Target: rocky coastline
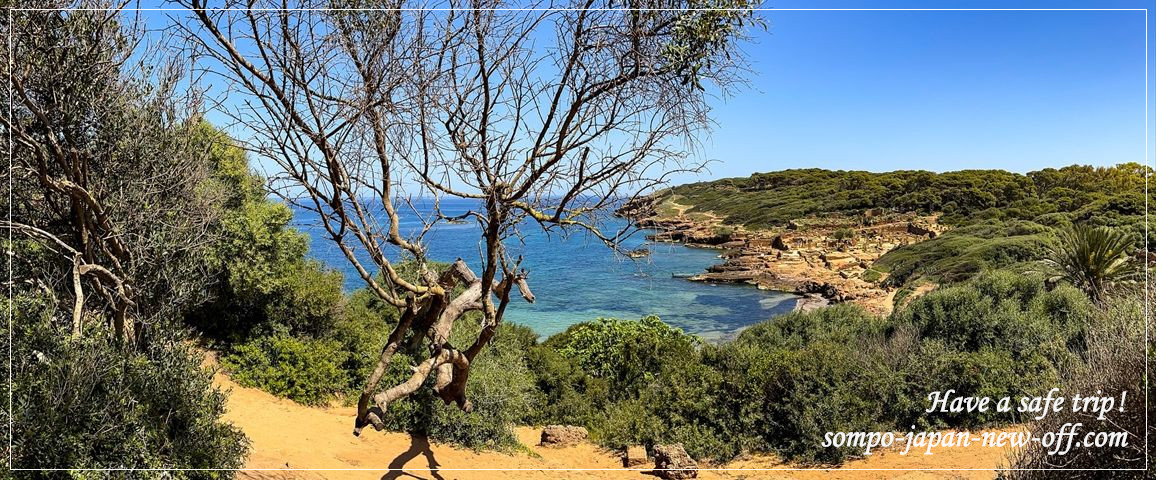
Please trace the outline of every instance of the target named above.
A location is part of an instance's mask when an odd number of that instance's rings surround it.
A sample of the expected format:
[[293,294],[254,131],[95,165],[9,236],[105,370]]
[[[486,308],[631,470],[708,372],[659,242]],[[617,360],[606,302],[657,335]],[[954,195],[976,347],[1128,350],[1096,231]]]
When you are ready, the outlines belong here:
[[876,260],[892,249],[934,238],[945,230],[935,216],[922,216],[912,212],[891,212],[876,208],[857,213],[793,220],[783,227],[763,230],[751,230],[728,224],[709,214],[685,214],[685,208],[662,208],[674,214],[658,215],[655,200],[637,202],[621,209],[618,213],[643,228],[656,230],[648,239],[655,242],[674,242],[696,247],[719,249],[722,262],[707,268],[705,272],[687,277],[691,281],[719,283],[749,283],[763,289],[794,293],[800,297],[795,310],[809,311],[834,303],[855,303],[874,313],[887,314],[892,310],[895,288],[885,286],[886,273],[872,267]]

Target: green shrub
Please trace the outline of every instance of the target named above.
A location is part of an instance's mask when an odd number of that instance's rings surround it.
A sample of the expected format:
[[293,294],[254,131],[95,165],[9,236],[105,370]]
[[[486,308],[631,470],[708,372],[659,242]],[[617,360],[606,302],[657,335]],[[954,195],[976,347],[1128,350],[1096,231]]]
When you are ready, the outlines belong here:
[[729,403],[732,414],[739,422],[732,435],[751,435],[751,439],[743,440],[758,450],[775,451],[788,458],[809,462],[837,462],[854,452],[850,449],[821,448],[822,436],[828,431],[844,430],[851,431],[876,430],[883,422],[883,413],[892,377],[881,360],[882,352],[865,347],[882,339],[885,322],[852,305],[837,305],[811,312],[795,312],[757,325],[746,330],[731,344],[721,346],[708,361],[721,371],[724,385],[721,390]]
[[605,419],[592,427],[591,438],[603,447],[620,450],[632,445],[644,445],[653,446],[661,437],[666,425],[655,411],[655,406],[646,404],[643,400],[635,399],[630,399],[615,403],[607,414]]
[[664,323],[656,316],[647,316],[638,321],[603,319],[572,325],[565,331],[548,339],[545,344],[555,349],[563,356],[574,360],[586,372],[595,377],[609,380],[613,398],[633,396],[664,368],[676,365],[682,360],[694,357],[695,350],[699,343],[698,339]]
[[[1062,371],[1079,363],[1084,352],[1085,323],[1092,310],[1089,299],[1070,287],[1060,287],[1050,291],[1044,290],[1043,279],[997,271],[984,274],[964,284],[937,289],[915,300],[893,315],[894,328],[909,328],[924,341],[906,368],[912,371],[912,396],[924,399],[929,391],[954,388],[960,396],[1015,396],[1040,393],[1058,382]],[[929,424],[968,427],[986,426],[1004,420],[993,414],[971,414],[959,416],[932,414],[925,419]]]
[[301,339],[284,335],[275,335],[267,337],[261,337],[235,347],[233,351],[222,359],[222,364],[231,374],[233,379],[243,386],[255,387],[306,405],[322,405],[333,399],[337,393],[344,391],[349,387],[351,380],[347,373],[340,368],[347,355],[334,340]]
[[703,458],[730,458],[735,454],[723,438],[728,429],[719,423],[725,417],[712,405],[716,398],[712,392],[719,379],[717,372],[700,363],[698,350],[700,343],[696,338],[666,324],[656,317],[645,317],[638,321],[604,319],[573,325],[565,331],[530,349],[528,359],[543,401],[535,420],[540,423],[561,423],[585,425],[590,428],[592,439],[607,448],[620,448],[627,445],[642,444],[649,447],[659,443],[682,442],[691,454]]
[[325,267],[317,261],[307,260],[292,266],[282,281],[281,289],[270,297],[264,307],[264,313],[273,328],[284,327],[292,334],[305,335],[315,338],[321,338],[332,334],[343,314],[342,309],[345,298],[342,288],[343,282],[341,273]]
[[362,384],[369,376],[376,365],[390,332],[397,321],[397,310],[391,306],[384,305],[376,295],[363,288],[354,292],[345,303],[340,315],[336,317],[332,333],[327,337],[340,343],[344,359],[340,366],[350,380],[345,398],[351,402],[356,401],[361,390]]
[[[433,376],[415,393],[390,405],[383,420],[388,429],[425,435],[436,441],[447,442],[470,448],[515,449],[519,443],[512,426],[525,423],[535,412],[534,378],[526,365],[524,353],[536,336],[529,328],[511,324],[501,324],[490,345],[472,362],[466,395],[473,405],[472,413],[464,413],[456,405],[443,403],[432,391]],[[412,359],[402,354],[394,357],[386,376],[382,380],[382,386],[398,384],[411,375]],[[470,315],[456,322],[450,341],[454,344],[463,344],[475,338],[480,327],[476,316]]]
[[821,341],[812,343],[800,349],[772,353],[766,356],[766,361],[752,365],[749,374],[760,380],[762,397],[776,400],[763,403],[762,420],[753,424],[755,434],[765,441],[774,442],[767,446],[787,457],[801,461],[839,462],[847,455],[861,453],[849,448],[820,447],[826,431],[871,431],[880,430],[883,404],[872,390],[879,385],[874,382],[873,359],[860,355],[849,344]]
[[609,383],[606,379],[593,376],[584,371],[577,361],[566,357],[550,346],[542,345],[534,345],[527,352],[526,359],[527,365],[534,376],[538,408],[529,422],[535,424],[553,424],[592,425],[601,419],[611,401]]
[[[1146,464],[1145,437],[1156,436],[1156,427],[1146,421],[1145,396],[1155,394],[1152,382],[1146,380],[1147,365],[1156,359],[1156,347],[1149,338],[1146,346],[1145,327],[1153,318],[1145,318],[1143,291],[1131,291],[1109,296],[1101,309],[1094,310],[1088,318],[1087,364],[1067,370],[1060,386],[1063,395],[1084,394],[1099,391],[1104,395],[1118,397],[1123,390],[1128,392],[1126,403],[1134,406],[1108,413],[1106,420],[1097,420],[1094,415],[1063,409],[1029,425],[1030,431],[1059,431],[1063,425],[1081,423],[1084,432],[1101,431],[1126,432],[1127,446],[1111,447],[1086,446],[1074,449],[1062,457],[1065,469],[1064,478],[1080,480],[1106,478],[1105,469],[1144,469]],[[1003,470],[998,478],[1014,480],[1032,480],[1055,477],[1056,457],[1038,443],[1032,443],[1026,448],[1012,454],[1009,467],[1021,470]],[[1156,466],[1148,463],[1146,472],[1138,471],[1131,475],[1120,475],[1115,478],[1154,478]]]
[[208,247],[203,263],[213,281],[209,301],[201,305],[186,306],[186,321],[197,328],[202,334],[226,347],[280,330],[293,334],[319,338],[329,335],[337,322],[344,299],[341,273],[305,257],[309,243],[306,235],[291,227],[292,212],[288,206],[268,199],[263,186],[264,180],[249,169],[245,152],[223,133],[206,123],[198,130],[209,149],[214,174],[203,188],[218,192],[219,221],[212,225],[213,242]]
[[[79,338],[71,338],[65,324],[68,320],[55,317],[52,301],[20,295],[1,304],[0,313],[13,315],[12,466],[19,468],[240,468],[248,450],[248,439],[235,427],[221,420],[225,407],[225,394],[212,386],[210,372],[201,367],[203,355],[182,340],[170,325],[153,325],[147,345],[139,350],[122,344],[95,317]],[[177,474],[177,478],[229,478],[230,472],[190,471]]]
[[[689,359],[676,367],[666,369],[642,392],[639,403],[652,409],[651,418],[656,419],[648,429],[635,434],[642,437],[639,442],[649,447],[662,443],[682,443],[689,454],[696,458],[723,461],[733,458],[749,446],[739,436],[738,423],[728,410],[727,398],[718,394],[727,380],[723,377],[726,373],[694,359]],[[608,423],[613,425],[613,415]],[[614,415],[622,415],[615,410]]]
[[[613,449],[632,444],[682,442],[693,457],[724,462],[747,451],[773,451],[792,461],[837,463],[862,452],[853,448],[821,448],[826,431],[908,430],[913,424],[921,428],[983,428],[1017,420],[1012,416],[994,413],[961,415],[924,412],[929,392],[954,388],[957,395],[998,397],[1040,394],[1061,380],[1066,372],[1078,367],[1085,350],[1086,320],[1091,311],[1090,301],[1070,286],[1046,290],[1042,279],[1008,272],[987,272],[965,283],[933,291],[887,317],[875,317],[856,306],[843,304],[808,312],[793,312],[749,327],[730,343],[687,350],[675,358],[659,357],[644,362],[634,348],[653,353],[653,342],[633,342],[633,330],[666,331],[659,326],[602,321],[584,324],[545,342],[532,365],[549,405],[581,405],[589,397],[604,413],[574,408],[580,415],[551,417],[583,420],[597,443]],[[612,379],[610,397],[593,398],[589,377]],[[613,389],[622,383],[638,395],[621,395]]]
[[867,269],[862,273],[861,278],[865,281],[872,283],[878,283],[883,277],[883,273],[878,270],[874,269]]

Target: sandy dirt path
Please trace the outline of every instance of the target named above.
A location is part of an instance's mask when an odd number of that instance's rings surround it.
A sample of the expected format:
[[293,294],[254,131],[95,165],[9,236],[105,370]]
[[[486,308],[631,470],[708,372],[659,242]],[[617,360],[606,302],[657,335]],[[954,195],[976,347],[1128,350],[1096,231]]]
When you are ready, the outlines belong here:
[[[475,452],[429,442],[422,438],[399,433],[376,432],[369,429],[359,438],[352,435],[353,407],[333,408],[306,407],[256,389],[241,387],[219,371],[214,378],[216,384],[229,392],[226,419],[241,428],[252,441],[252,450],[245,469],[271,469],[240,471],[240,479],[379,479],[410,478],[438,480],[461,479],[600,479],[621,478],[654,480],[658,478],[643,471],[562,471],[550,469],[621,469],[622,465],[616,453],[588,444],[562,448],[537,447],[540,430],[532,428],[518,428],[519,437],[540,459],[524,453],[510,455],[493,452]],[[993,471],[852,471],[846,469],[901,468],[995,468],[1003,464],[1004,453],[996,448],[942,448],[934,456],[901,455],[897,452],[882,452],[865,459],[846,463],[843,468],[824,471],[761,471],[754,470],[700,471],[699,478],[708,479],[884,479],[888,478],[921,479],[993,478]],[[724,466],[736,469],[791,468],[769,456],[756,456]],[[298,471],[282,470],[291,469],[364,469]],[[521,469],[515,471],[461,470],[470,469]]]

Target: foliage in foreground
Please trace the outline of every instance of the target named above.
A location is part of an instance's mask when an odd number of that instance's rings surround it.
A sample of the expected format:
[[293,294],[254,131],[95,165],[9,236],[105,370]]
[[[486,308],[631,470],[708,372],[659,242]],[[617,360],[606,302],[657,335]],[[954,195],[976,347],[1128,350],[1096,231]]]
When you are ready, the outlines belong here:
[[[115,338],[111,332],[95,325],[78,338],[72,338],[54,317],[51,302],[42,297],[20,295],[4,305],[13,315],[14,337],[21,339],[13,344],[13,466],[21,468],[238,468],[243,465],[249,442],[238,428],[220,420],[225,408],[225,395],[211,385],[211,374],[201,367],[202,356],[167,329],[155,328],[146,348],[139,351]],[[221,472],[184,472],[181,478],[217,478]]]
[[[1106,395],[1119,397],[1121,392],[1128,391],[1124,412],[1112,411],[1104,421],[1093,415],[1072,412],[1068,408],[1028,425],[1030,430],[1040,432],[1057,431],[1066,423],[1083,423],[1082,432],[1127,432],[1127,446],[1109,447],[1082,446],[1061,457],[1050,456],[1047,449],[1035,443],[1012,457],[1011,469],[1073,469],[1061,472],[1034,470],[1004,470],[999,477],[1010,480],[1031,480],[1056,478],[1081,479],[1116,478],[1154,478],[1156,466],[1148,465],[1148,472],[1126,471],[1080,471],[1076,469],[1110,469],[1145,468],[1145,441],[1156,434],[1156,429],[1150,424],[1146,433],[1145,397],[1155,394],[1151,382],[1146,382],[1145,345],[1145,327],[1144,308],[1144,296],[1140,291],[1108,299],[1104,308],[1090,317],[1087,364],[1076,370],[1072,379],[1064,385],[1064,394],[1101,391]],[[1148,362],[1156,360],[1156,349],[1148,343]]]
[[[993,396],[1036,395],[1067,379],[1082,363],[1088,349],[1086,320],[1094,309],[1084,293],[1066,284],[1049,290],[1041,277],[998,271],[928,293],[888,317],[875,317],[852,305],[839,305],[807,313],[792,313],[750,327],[729,344],[703,345],[695,338],[650,317],[637,321],[603,319],[577,325],[539,344],[527,328],[505,324],[471,375],[475,411],[468,414],[444,404],[428,390],[391,406],[384,418],[388,427],[474,448],[508,449],[517,445],[512,425],[558,423],[588,426],[594,441],[609,448],[681,441],[693,457],[721,462],[748,452],[774,452],[796,462],[837,463],[858,452],[854,448],[820,448],[824,432],[956,428],[984,428],[1023,420],[1011,416],[924,414],[927,393],[952,387],[960,395]],[[367,368],[373,361],[349,362],[351,356],[372,358],[381,348],[380,340],[341,345],[334,340],[273,336],[242,345],[226,361],[237,378],[304,403],[320,403],[355,391],[356,368]],[[410,357],[402,353],[383,381],[399,382],[409,375]],[[388,309],[355,300],[368,318],[380,318]],[[455,329],[454,338],[470,338],[477,323],[470,321]],[[376,325],[367,331],[380,332],[389,327]]]
[[[22,62],[2,67],[21,86],[6,99],[10,114],[4,122],[11,136],[12,168],[4,170],[11,208],[5,229],[13,240],[0,245],[7,254],[16,296],[0,304],[0,312],[12,316],[11,330],[0,337],[11,341],[12,427],[3,440],[12,442],[11,459],[17,468],[237,468],[243,464],[248,442],[241,432],[221,420],[225,399],[201,367],[202,355],[185,341],[187,332],[178,324],[183,313],[208,299],[207,253],[223,211],[225,190],[210,181],[217,167],[205,153],[198,106],[179,91],[188,83],[181,66],[136,43],[141,25],[104,2],[39,2],[48,12],[11,12],[2,23],[17,42],[10,46]],[[157,477],[217,478],[231,476],[229,472],[154,473]],[[61,472],[15,472],[27,476],[66,475]]]
[[[397,320],[395,311],[364,290],[353,292],[331,322],[334,326],[317,335],[287,334],[284,327],[276,326],[278,333],[252,336],[247,342],[234,345],[222,360],[223,365],[240,384],[261,389],[306,405],[325,405],[335,401],[354,402],[362,388],[361,382],[373,368],[385,342],[384,335]],[[536,335],[528,328],[504,323],[499,328],[485,356],[479,356],[474,363],[468,388],[473,402],[473,412],[466,413],[451,405],[447,406],[428,388],[423,388],[405,400],[392,404],[383,419],[388,429],[429,436],[432,440],[473,448],[512,449],[519,445],[512,426],[527,423],[540,404],[527,363],[527,353]],[[381,382],[399,383],[411,375],[414,356],[400,351]],[[480,329],[479,317],[471,316],[455,326],[450,341],[465,342]]]
[[[407,399],[391,404],[383,419],[388,429],[424,435],[435,441],[447,442],[474,449],[487,448],[511,452],[521,446],[512,427],[527,424],[530,415],[538,408],[532,374],[526,364],[525,353],[534,340],[535,334],[528,328],[512,324],[501,324],[485,354],[476,358],[471,369],[467,392],[473,403],[473,411],[467,414],[452,404],[447,404],[437,397],[431,388],[421,388]],[[471,340],[481,327],[480,316],[471,315],[456,325],[450,342]],[[410,365],[413,357],[405,356],[392,364],[382,383],[399,383],[411,375]],[[429,378],[426,387],[432,386],[434,379]]]
[[339,367],[347,354],[340,349],[340,344],[332,340],[304,339],[283,335],[259,337],[247,343],[237,346],[231,354],[223,358],[222,365],[233,373],[232,378],[245,387],[258,387],[277,396],[285,397],[306,405],[324,405],[350,381]]
[[[587,424],[597,442],[612,449],[634,444],[682,442],[693,457],[724,462],[748,451],[770,451],[801,462],[837,463],[859,451],[819,447],[825,432],[946,427],[979,428],[1017,421],[1013,418],[924,414],[925,400],[929,391],[953,388],[961,395],[1016,395],[1040,393],[1060,381],[1066,369],[1079,364],[1085,348],[1083,322],[1092,307],[1086,297],[1070,286],[1046,291],[1042,279],[1005,272],[991,272],[957,287],[940,289],[912,302],[909,307],[887,318],[873,317],[855,306],[841,305],[806,313],[794,313],[752,326],[732,342],[685,353],[676,346],[685,342],[676,335],[656,335],[659,343],[619,342],[616,335],[593,336],[574,350],[572,342],[551,338],[537,349],[563,345],[551,353],[530,354],[539,386],[550,403],[580,408],[543,409],[539,421]],[[572,330],[604,333],[625,330],[576,326]],[[637,361],[662,352],[676,352],[647,363]],[[613,358],[588,369],[588,358]],[[631,354],[607,353],[636,348]],[[645,325],[635,322],[633,329],[646,330]],[[620,375],[641,369],[645,374]]]

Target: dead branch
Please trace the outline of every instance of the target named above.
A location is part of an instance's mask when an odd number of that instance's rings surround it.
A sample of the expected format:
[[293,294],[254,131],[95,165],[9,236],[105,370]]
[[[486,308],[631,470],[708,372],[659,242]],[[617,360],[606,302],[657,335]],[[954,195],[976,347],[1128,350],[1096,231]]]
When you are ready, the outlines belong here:
[[[452,2],[448,11],[396,10],[401,1],[376,10],[258,10],[259,2],[225,2],[236,10],[210,9],[203,0],[185,0],[192,16],[178,19],[175,27],[206,72],[226,80],[239,97],[225,113],[253,136],[243,139],[247,149],[279,166],[277,192],[294,205],[311,211],[371,292],[399,309],[399,319],[359,400],[355,434],[368,424],[380,428],[388,405],[416,391],[432,374],[438,397],[469,411],[466,387],[471,364],[495,336],[515,286],[524,300],[534,302],[526,274],[505,244],[528,222],[547,230],[584,231],[615,248],[625,233],[603,234],[602,223],[621,202],[663,184],[673,173],[698,170],[693,143],[708,125],[708,106],[700,82],[709,81],[726,91],[743,59],[734,45],[750,12],[724,10],[719,12],[679,11],[687,2],[663,1],[659,10],[613,10],[594,0],[565,3],[569,10],[502,11],[503,2],[487,0]],[[481,227],[478,258],[437,269],[429,259],[423,236],[447,219],[437,207],[443,195],[477,202],[468,213]],[[404,344],[408,353],[423,356],[407,380],[373,395],[394,354]],[[480,313],[483,328],[464,351],[450,344],[456,322],[472,312]],[[408,258],[417,265],[417,276],[403,277],[392,258]],[[405,205],[422,224],[411,231],[402,229]],[[434,213],[423,215],[414,204],[416,199],[432,200]],[[300,6],[332,6],[317,0]]]

